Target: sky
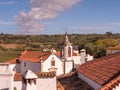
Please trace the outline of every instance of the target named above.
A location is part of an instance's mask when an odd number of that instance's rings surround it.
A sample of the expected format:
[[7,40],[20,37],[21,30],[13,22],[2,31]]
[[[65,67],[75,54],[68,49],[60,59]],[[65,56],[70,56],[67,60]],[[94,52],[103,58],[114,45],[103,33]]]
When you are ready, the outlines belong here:
[[63,34],[67,31],[70,34],[93,34],[91,33],[103,34],[107,32],[118,33],[120,33],[120,0],[0,0],[0,32],[4,33],[13,34]]

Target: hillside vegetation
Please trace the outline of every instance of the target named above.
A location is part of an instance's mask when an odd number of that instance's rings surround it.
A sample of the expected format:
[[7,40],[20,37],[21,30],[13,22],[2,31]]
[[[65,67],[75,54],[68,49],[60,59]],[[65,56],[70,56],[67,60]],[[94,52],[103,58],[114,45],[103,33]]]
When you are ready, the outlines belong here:
[[15,58],[16,56],[17,58],[20,53],[20,51],[0,51],[0,62],[4,62],[6,60],[10,60]]
[[[62,43],[64,39],[65,35],[64,34],[52,35],[17,35],[7,34],[1,33],[0,36],[0,61],[2,61],[10,59],[15,57],[22,51],[28,49],[26,50],[35,51],[40,51],[46,48],[50,49],[51,48],[56,48],[54,49],[59,50],[60,43]],[[95,57],[96,58],[100,57],[105,55],[106,52],[105,51],[106,47],[119,45],[119,41],[120,35],[119,33],[114,33],[114,34],[110,32],[106,32],[105,34],[68,34],[69,39],[73,46],[78,46],[79,50],[83,48],[87,50],[87,53],[89,53]]]

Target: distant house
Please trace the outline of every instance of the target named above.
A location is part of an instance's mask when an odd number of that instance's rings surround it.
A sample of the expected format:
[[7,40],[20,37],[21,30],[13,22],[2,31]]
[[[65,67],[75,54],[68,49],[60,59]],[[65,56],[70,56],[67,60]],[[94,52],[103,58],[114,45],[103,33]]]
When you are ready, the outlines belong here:
[[106,48],[106,55],[107,55],[115,53],[120,52],[120,45],[117,45],[119,46],[111,47]]
[[88,63],[83,64],[78,68],[77,69],[78,77],[89,84],[90,86],[94,88],[94,90],[120,90],[120,53],[116,53],[114,54],[110,54],[112,55],[105,56],[101,58],[87,62]]

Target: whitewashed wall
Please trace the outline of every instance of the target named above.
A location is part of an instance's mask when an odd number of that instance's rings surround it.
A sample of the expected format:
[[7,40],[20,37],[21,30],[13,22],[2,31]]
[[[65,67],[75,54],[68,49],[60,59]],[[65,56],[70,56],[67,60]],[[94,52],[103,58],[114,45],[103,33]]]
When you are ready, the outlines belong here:
[[48,60],[45,60],[42,64],[42,72],[49,72],[49,70],[51,67],[51,61],[53,57],[55,61],[55,68],[57,68],[56,75],[64,74],[63,73],[63,64],[61,60],[57,57],[55,56],[57,55],[52,54],[46,59]]
[[3,90],[7,88],[9,88],[9,90],[13,90],[13,79],[11,75],[1,75],[0,73],[0,82],[1,80],[0,86],[0,90],[2,90],[3,88]]
[[70,72],[73,68],[73,62],[71,61],[67,62],[65,62],[65,74]]
[[54,78],[40,78],[36,80],[37,90],[57,90],[56,83],[56,77],[52,77]]
[[87,57],[87,61],[89,61],[93,60],[93,56],[90,56],[90,54],[87,54],[86,59]]
[[4,63],[0,63],[0,90],[5,90],[3,89],[7,90],[5,89],[12,90],[13,90],[13,74],[14,74],[11,70],[9,66],[9,64]]
[[16,87],[17,90],[22,90],[22,81],[14,81],[14,87],[12,88]]
[[74,68],[80,67],[78,66],[81,65],[81,60],[80,62],[81,56],[73,56],[74,66]]
[[9,67],[11,70],[12,71],[13,71],[16,65],[17,64],[10,64]]
[[37,86],[33,83],[29,84],[29,82],[26,87],[26,90],[43,90],[45,89],[40,89],[42,87],[39,87],[39,89],[36,88]]

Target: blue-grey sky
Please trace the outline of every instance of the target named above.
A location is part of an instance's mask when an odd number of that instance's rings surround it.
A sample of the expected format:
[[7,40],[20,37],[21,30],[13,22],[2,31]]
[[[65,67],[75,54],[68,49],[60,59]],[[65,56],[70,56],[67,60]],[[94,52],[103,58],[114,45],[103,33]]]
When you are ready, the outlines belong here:
[[109,31],[113,33],[120,33],[120,0],[0,0],[0,32],[6,33],[17,34],[62,34],[66,31],[71,34],[74,33],[84,34],[91,33],[105,33]]

